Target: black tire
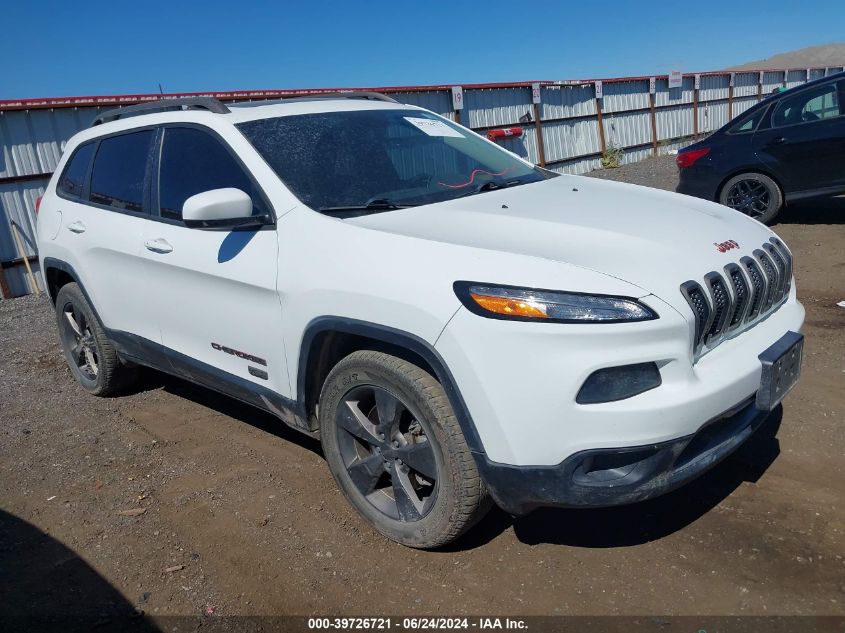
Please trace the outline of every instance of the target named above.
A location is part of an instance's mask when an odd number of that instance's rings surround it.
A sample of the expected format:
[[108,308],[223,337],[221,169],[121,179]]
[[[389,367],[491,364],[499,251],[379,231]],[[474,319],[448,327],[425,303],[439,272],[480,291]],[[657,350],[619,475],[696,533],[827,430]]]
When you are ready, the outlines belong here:
[[413,548],[436,548],[451,542],[477,522],[490,507],[487,492],[448,399],[441,385],[428,372],[400,358],[374,351],[358,351],[341,360],[328,375],[321,392],[319,406],[322,446],[331,471],[340,488],[353,507],[379,532],[394,541]]
[[751,217],[765,224],[772,224],[779,214],[783,206],[783,194],[777,183],[767,175],[758,173],[748,172],[734,176],[723,185],[719,193],[719,202]]
[[99,396],[110,396],[122,392],[136,380],[138,373],[136,367],[124,364],[114,347],[105,334],[102,327],[84,294],[76,283],[69,283],[61,287],[56,298],[55,306],[60,339],[66,360],[75,378],[86,392]]

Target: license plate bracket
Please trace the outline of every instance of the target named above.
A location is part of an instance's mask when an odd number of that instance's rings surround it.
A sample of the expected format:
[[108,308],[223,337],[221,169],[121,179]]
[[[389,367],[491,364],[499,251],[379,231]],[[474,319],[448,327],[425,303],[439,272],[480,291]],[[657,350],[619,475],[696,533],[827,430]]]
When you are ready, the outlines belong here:
[[756,397],[756,408],[766,411],[770,411],[774,409],[797,383],[800,376],[804,338],[802,334],[789,330],[784,336],[758,356],[762,366],[761,382]]

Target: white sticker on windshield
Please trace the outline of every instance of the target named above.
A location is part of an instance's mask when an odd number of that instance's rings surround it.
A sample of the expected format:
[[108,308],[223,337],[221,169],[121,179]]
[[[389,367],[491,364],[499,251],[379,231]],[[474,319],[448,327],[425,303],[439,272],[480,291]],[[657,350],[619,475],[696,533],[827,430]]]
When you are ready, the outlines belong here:
[[440,137],[451,137],[464,138],[464,135],[439,120],[414,117],[403,117],[407,121],[425,133],[426,135]]

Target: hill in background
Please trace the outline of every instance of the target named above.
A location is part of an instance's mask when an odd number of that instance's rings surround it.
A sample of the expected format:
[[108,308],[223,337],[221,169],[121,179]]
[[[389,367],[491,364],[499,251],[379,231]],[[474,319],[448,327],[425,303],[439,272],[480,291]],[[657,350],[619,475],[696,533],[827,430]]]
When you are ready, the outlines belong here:
[[811,68],[841,66],[845,66],[845,42],[825,45],[815,46],[778,54],[766,59],[746,63],[728,68],[726,70],[781,69],[794,68]]

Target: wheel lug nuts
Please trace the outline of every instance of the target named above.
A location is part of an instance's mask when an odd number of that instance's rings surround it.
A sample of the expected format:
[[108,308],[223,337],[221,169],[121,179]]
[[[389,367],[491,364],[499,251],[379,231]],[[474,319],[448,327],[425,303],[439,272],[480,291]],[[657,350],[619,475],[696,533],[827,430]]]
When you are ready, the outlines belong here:
[[398,448],[399,446],[399,442],[394,440],[392,444],[394,446],[392,447]]

